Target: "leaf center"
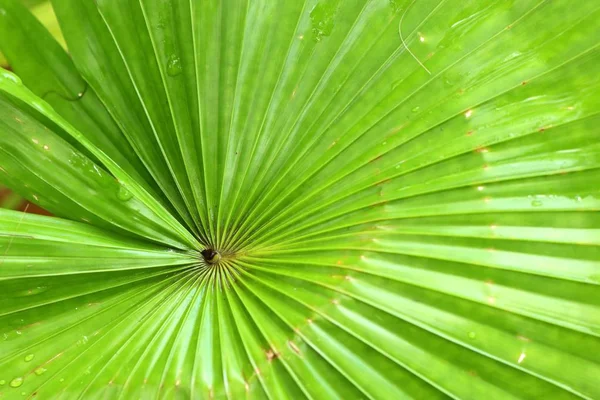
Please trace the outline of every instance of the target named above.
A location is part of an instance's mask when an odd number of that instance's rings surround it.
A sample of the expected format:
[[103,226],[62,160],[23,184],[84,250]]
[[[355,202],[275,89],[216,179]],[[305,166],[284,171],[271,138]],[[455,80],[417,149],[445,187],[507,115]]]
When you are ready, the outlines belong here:
[[211,248],[208,248],[202,251],[201,252],[201,253],[205,261],[209,264],[216,264],[220,261],[221,257],[221,254],[217,251]]

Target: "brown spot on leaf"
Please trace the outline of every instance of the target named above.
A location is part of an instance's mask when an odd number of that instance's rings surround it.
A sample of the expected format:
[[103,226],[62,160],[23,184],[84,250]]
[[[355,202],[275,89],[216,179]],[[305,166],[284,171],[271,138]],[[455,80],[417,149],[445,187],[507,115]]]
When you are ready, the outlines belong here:
[[272,349],[269,349],[266,353],[267,361],[270,362],[275,359],[279,357],[279,353]]

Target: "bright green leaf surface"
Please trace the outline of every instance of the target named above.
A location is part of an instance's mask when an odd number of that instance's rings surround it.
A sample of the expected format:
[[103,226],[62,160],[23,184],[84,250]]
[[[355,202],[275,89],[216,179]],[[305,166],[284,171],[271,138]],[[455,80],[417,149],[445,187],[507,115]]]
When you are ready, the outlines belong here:
[[[537,399],[600,398],[600,104],[600,6],[597,2],[440,0],[175,1],[53,0],[72,60],[58,52],[59,64],[39,65],[59,50],[19,51],[17,44],[35,40],[30,28],[0,42],[22,68],[23,84],[10,72],[0,75],[0,181],[68,221],[0,211],[0,397],[147,399],[255,398],[260,399]],[[89,90],[72,105],[43,96],[44,84],[75,94],[83,82]],[[3,0],[1,30],[29,19],[10,0]],[[36,82],[35,70],[49,81]]]

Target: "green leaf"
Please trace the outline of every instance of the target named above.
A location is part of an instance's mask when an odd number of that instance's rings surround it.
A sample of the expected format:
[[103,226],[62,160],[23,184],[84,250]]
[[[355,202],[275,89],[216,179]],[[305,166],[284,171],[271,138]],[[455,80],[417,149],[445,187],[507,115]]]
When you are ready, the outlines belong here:
[[[75,68],[71,59],[55,39],[33,15],[16,0],[1,0],[0,5],[4,11],[0,20],[0,36],[12,37],[10,41],[0,43],[1,48],[9,60],[11,67],[34,93],[45,100],[63,117],[68,120],[79,130],[86,133],[86,137],[115,161],[147,189],[156,195],[156,188],[149,184],[152,179],[120,130],[94,92],[87,84]],[[73,138],[69,134],[62,137],[96,162],[100,162]],[[25,52],[21,49],[33,46],[30,51]]]
[[[0,75],[0,180],[68,221],[0,211],[0,393],[8,396],[99,398],[434,399],[600,398],[600,199],[600,94],[600,7],[596,2],[443,0],[178,1],[53,0],[73,63],[60,52],[61,67],[40,68],[39,61],[59,51],[50,47],[37,53],[16,51],[39,33],[24,28],[16,39],[0,39],[0,46],[14,49],[14,57],[30,65],[22,71],[25,86],[10,72]],[[66,113],[44,96],[32,72],[44,73],[68,95],[85,83],[98,97],[97,108],[83,106],[87,94]],[[107,113],[119,129],[86,131],[80,121],[96,113]],[[135,153],[128,168],[101,140],[123,150],[111,134],[121,133]],[[0,24],[0,29],[31,20],[20,8]]]

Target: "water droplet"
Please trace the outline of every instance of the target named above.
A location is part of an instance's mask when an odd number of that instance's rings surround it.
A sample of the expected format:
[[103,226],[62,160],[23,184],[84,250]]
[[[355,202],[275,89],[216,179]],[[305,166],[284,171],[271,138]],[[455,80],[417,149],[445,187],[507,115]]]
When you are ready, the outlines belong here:
[[33,361],[34,355],[32,354],[28,354],[30,355],[25,356],[24,360],[27,362],[31,361],[32,359]]
[[2,386],[6,384],[6,381],[4,380],[0,380],[0,386]]
[[182,67],[180,58],[177,55],[173,54],[169,57],[167,64],[167,72],[169,76],[175,76],[179,75],[182,71]]
[[47,369],[42,367],[37,368],[35,371],[34,371],[37,376],[39,376],[43,374],[47,371]]
[[14,378],[10,383],[10,386],[14,388],[20,387],[23,383],[23,378],[21,377],[16,377],[18,378]]
[[59,381],[60,382],[64,382],[65,379],[64,378],[60,378]]
[[476,333],[472,331],[470,332],[469,332],[468,336],[470,337],[468,338],[475,339],[476,337]]
[[339,0],[325,0],[320,2],[311,10],[310,15],[312,26],[312,33],[316,42],[320,42],[322,38],[330,35],[334,26],[334,17],[337,11]]
[[420,109],[420,107],[418,106],[414,108],[410,111],[412,111],[414,113],[418,112]]
[[69,159],[69,163],[75,167],[83,168],[87,168],[87,167],[89,163],[89,159],[80,153],[73,152],[70,158]]
[[533,200],[531,203],[532,206],[534,207],[538,207],[543,205],[542,201],[540,200]]
[[122,185],[121,185],[118,190],[117,195],[118,199],[122,201],[126,201],[130,200],[133,196],[133,194],[127,189]]

